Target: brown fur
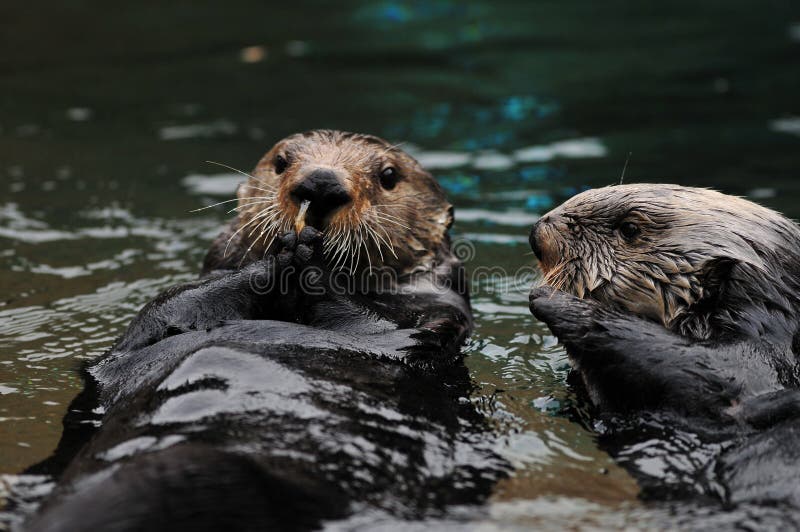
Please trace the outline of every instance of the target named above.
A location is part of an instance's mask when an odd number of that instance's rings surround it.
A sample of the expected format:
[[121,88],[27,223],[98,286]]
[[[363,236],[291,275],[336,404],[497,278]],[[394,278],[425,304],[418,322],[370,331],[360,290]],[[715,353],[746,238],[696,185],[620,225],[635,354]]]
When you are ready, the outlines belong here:
[[[238,267],[264,257],[279,234],[292,230],[299,208],[290,196],[291,190],[313,169],[333,170],[353,201],[333,214],[326,227],[319,227],[325,234],[325,253],[328,264],[332,269],[356,272],[388,267],[401,274],[431,270],[436,253],[447,243],[446,233],[453,221],[452,208],[439,184],[410,155],[376,136],[327,130],[316,130],[290,136],[278,142],[262,157],[250,177],[238,190],[238,214],[228,231],[218,238],[207,258],[204,271],[223,265]],[[395,186],[388,188],[381,185],[380,172],[391,165],[399,173]],[[276,173],[276,159],[279,155],[289,163],[282,173]]]

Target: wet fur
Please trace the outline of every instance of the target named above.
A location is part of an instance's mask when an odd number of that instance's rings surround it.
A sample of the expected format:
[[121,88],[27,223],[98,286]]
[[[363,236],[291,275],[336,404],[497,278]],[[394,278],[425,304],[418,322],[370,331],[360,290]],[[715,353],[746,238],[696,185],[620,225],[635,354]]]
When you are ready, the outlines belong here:
[[[748,201],[709,190],[669,185],[626,185],[586,191],[544,216],[538,227],[546,256],[542,266],[548,284],[581,297],[591,298],[660,322],[671,329],[697,339],[716,339],[738,336],[770,336],[780,339],[792,335],[796,329],[800,302],[800,231],[795,224],[775,212]],[[631,220],[641,228],[641,235],[631,243],[619,235],[620,224]]]
[[[488,497],[493,483],[507,473],[507,465],[494,454],[491,432],[467,398],[472,386],[459,349],[473,327],[463,266],[451,253],[446,233],[451,211],[443,197],[435,196],[438,216],[417,227],[433,239],[409,238],[426,248],[412,253],[418,262],[398,265],[396,291],[339,293],[331,284],[336,273],[324,248],[323,235],[311,228],[277,239],[274,248],[256,251],[246,241],[234,240],[231,258],[219,253],[225,234],[212,246],[204,278],[170,288],[145,306],[110,352],[88,368],[88,386],[70,410],[61,443],[53,458],[32,469],[59,477],[58,487],[26,525],[27,530],[310,530],[353,514],[411,519],[440,514],[450,505],[479,504]],[[300,278],[314,266],[321,274],[300,290]],[[305,138],[342,140],[344,134],[316,132]],[[288,278],[287,291],[253,288],[279,285],[275,279]],[[361,135],[358,141],[383,150],[385,145]],[[101,425],[88,437],[87,423]]]
[[[532,233],[541,249],[544,278],[554,285],[537,288],[531,294],[531,309],[563,343],[604,427],[599,442],[639,478],[646,499],[721,502],[726,511],[763,525],[797,526],[800,522],[800,466],[800,397],[797,352],[800,270],[800,228],[775,212],[746,201],[707,190],[667,185],[628,185],[589,191],[577,196],[544,217]],[[621,222],[635,218],[643,231],[634,242],[619,233]],[[697,527],[711,522],[707,512],[697,511],[687,525]],[[661,476],[637,465],[655,461],[662,465]]]
[[[436,180],[409,155],[383,139],[370,135],[328,130],[314,130],[288,137],[279,142],[264,155],[248,178],[238,189],[237,215],[213,244],[204,262],[203,272],[241,266],[264,257],[279,235],[293,228],[299,207],[290,197],[290,191],[312,169],[323,168],[334,171],[352,198],[352,202],[334,214],[326,228],[325,257],[329,269],[360,273],[366,268],[373,269],[389,268],[402,275],[430,268],[436,258],[433,253],[440,248],[453,221],[452,208]],[[388,167],[396,168],[398,177],[389,189],[381,185],[380,172]],[[283,173],[277,174],[275,162],[279,155],[289,163]]]

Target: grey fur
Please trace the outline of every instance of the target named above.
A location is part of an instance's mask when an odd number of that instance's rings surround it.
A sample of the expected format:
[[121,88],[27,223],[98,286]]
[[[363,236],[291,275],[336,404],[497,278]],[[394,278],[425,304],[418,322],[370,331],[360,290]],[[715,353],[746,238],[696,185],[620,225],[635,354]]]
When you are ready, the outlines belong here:
[[[546,256],[542,262],[547,284],[581,297],[591,298],[660,322],[672,330],[697,339],[710,339],[736,335],[785,339],[796,330],[800,287],[800,228],[782,215],[747,200],[706,189],[684,187],[676,185],[633,184],[589,190],[572,198],[543,217],[533,230],[556,259]],[[629,240],[620,235],[619,226],[629,220],[642,230],[637,238]]]

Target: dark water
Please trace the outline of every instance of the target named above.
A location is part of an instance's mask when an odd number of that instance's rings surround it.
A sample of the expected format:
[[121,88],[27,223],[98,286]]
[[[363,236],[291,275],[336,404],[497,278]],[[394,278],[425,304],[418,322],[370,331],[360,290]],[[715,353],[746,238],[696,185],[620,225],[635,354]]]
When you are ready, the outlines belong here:
[[125,4],[75,0],[68,2],[4,3],[0,8],[0,473],[14,474],[49,454],[59,438],[61,416],[80,386],[76,367],[103,352],[140,306],[165,285],[195,276],[203,252],[226,216],[224,209],[192,213],[188,211],[230,197],[239,176],[203,161],[214,160],[248,170],[273,142],[291,132],[322,127],[371,132],[401,143],[433,171],[449,191],[457,210],[456,235],[475,244],[468,267],[502,266],[507,277],[493,276],[474,285],[478,330],[469,348],[469,365],[479,389],[474,399],[498,431],[497,450],[517,466],[514,476],[496,487],[488,518],[495,523],[549,526],[617,526],[648,522],[649,512],[637,503],[635,482],[597,448],[592,434],[559,414],[575,399],[566,384],[565,353],[527,311],[528,275],[520,287],[508,282],[520,268],[534,264],[524,238],[537,216],[581,189],[616,182],[631,151],[625,181],[674,181],[747,196],[793,216],[800,216],[800,3],[794,1],[706,2],[492,2],[464,4],[453,0],[289,3],[184,1]]

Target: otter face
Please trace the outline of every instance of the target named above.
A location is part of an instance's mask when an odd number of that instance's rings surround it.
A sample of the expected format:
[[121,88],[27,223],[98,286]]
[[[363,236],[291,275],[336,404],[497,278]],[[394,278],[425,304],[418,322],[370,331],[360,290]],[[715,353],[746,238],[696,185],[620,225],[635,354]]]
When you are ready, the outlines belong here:
[[[778,214],[748,201],[709,190],[669,185],[634,184],[590,190],[576,196],[542,217],[534,226],[530,235],[530,243],[539,260],[545,283],[581,298],[591,298],[660,322],[668,327],[696,337],[709,337],[713,319],[708,314],[708,302],[720,294],[734,267],[742,268],[766,279],[783,279],[787,261],[797,261],[798,227]],[[757,300],[756,291],[769,292],[762,286],[748,286],[743,282],[740,291],[744,300]]]
[[428,268],[452,221],[452,209],[438,183],[410,156],[386,141],[375,136],[325,130],[316,130],[291,136],[279,141],[259,162],[250,179],[239,187],[239,220],[244,242],[256,254],[266,253],[276,236],[292,230],[303,205],[303,222],[323,232],[326,260],[333,269],[343,269],[354,273],[362,268],[389,267],[402,272]]

